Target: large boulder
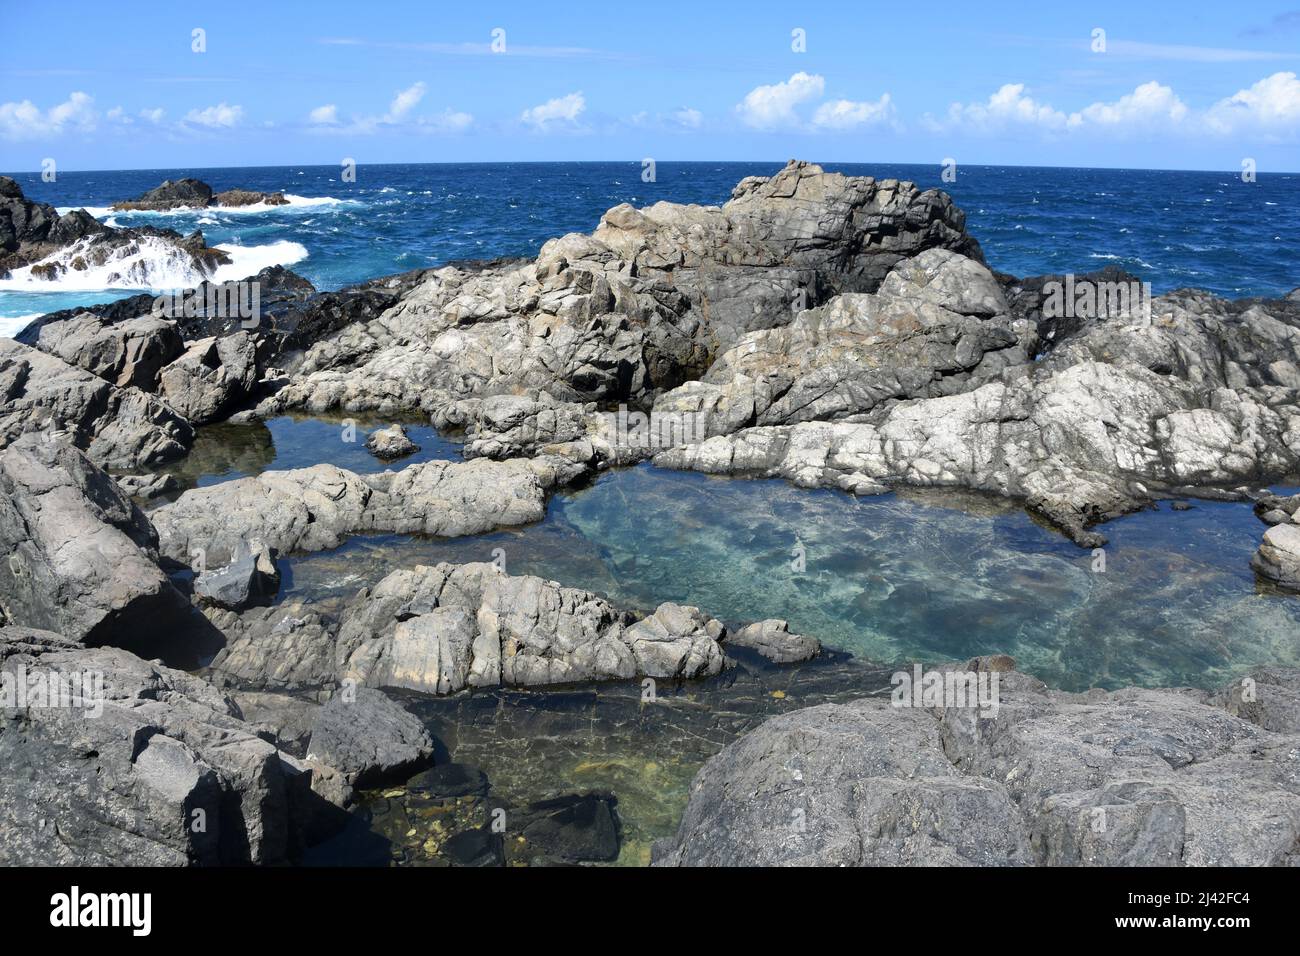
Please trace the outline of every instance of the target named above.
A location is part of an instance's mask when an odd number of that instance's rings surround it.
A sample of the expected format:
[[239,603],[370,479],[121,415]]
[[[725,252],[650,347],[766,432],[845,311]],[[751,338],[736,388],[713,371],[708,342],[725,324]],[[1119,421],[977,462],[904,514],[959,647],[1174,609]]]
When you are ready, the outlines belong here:
[[184,352],[184,344],[174,324],[164,319],[146,316],[115,323],[84,311],[70,320],[45,324],[39,332],[36,347],[69,363],[84,369],[120,387],[132,386],[150,392],[156,390],[160,369]]
[[380,692],[367,687],[357,687],[334,695],[316,714],[308,746],[308,759],[338,768],[354,787],[373,787],[392,780],[402,780],[432,761],[433,742],[418,719],[399,704]]
[[[1075,694],[1052,691],[998,663],[990,710],[899,697],[907,706],[876,699],[808,708],[772,719],[713,757],[696,776],[678,834],[654,847],[656,865],[1295,865],[1300,844],[1300,786],[1292,766],[1300,739],[1293,725],[1274,733],[1185,692],[1137,690]],[[958,676],[977,674],[982,662],[972,661]]]
[[0,862],[6,865],[149,866],[275,864],[289,862],[305,845],[324,836],[343,822],[339,805],[346,791],[333,768],[294,759],[254,733],[232,701],[201,679],[143,660],[116,648],[87,649],[54,633],[8,626],[0,630],[0,679],[8,693],[21,677],[29,687],[78,687],[63,706],[52,706],[28,694],[21,707],[7,699],[0,724]]
[[257,539],[280,554],[337,547],[348,535],[367,532],[420,533],[451,537],[533,522],[544,517],[547,491],[557,483],[556,471],[543,460],[498,462],[481,459],[469,462],[433,461],[414,465],[401,472],[362,476],[328,464],[283,472],[266,472],[258,476],[187,491],[175,501],[151,512],[165,555],[186,563],[194,549],[202,549],[207,566],[225,563],[241,542]]
[[1264,577],[1288,589],[1300,591],[1300,523],[1291,522],[1271,527],[1266,533],[1252,561],[1252,567]]
[[223,419],[242,401],[251,396],[258,381],[258,366],[255,341],[243,330],[229,334],[196,341],[161,370],[158,379],[158,394],[172,407],[194,424],[206,424]]
[[0,338],[0,448],[32,432],[59,433],[102,467],[128,469],[157,464],[183,455],[195,437],[191,425],[164,402],[134,387],[121,388],[89,372],[12,340]]
[[719,673],[724,663],[719,643],[724,627],[694,608],[665,604],[643,619],[619,610],[593,594],[534,577],[505,575],[492,564],[440,565],[392,572],[343,614],[337,638],[337,675],[369,686],[402,688],[443,695],[468,687],[529,686],[644,677],[668,679],[696,678]]
[[9,623],[53,631],[88,644],[121,644],[134,641],[145,633],[164,634],[181,628],[189,616],[189,606],[157,564],[157,536],[152,526],[117,483],[70,445],[31,435],[0,451],[0,548],[7,562],[0,570],[0,606]]

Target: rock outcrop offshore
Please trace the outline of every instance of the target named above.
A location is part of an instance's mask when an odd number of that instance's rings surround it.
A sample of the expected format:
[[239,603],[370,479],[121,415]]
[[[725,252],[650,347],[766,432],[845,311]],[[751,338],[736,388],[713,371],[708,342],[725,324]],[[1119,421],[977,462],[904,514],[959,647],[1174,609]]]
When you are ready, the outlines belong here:
[[169,211],[177,209],[197,209],[213,207],[245,207],[257,204],[272,206],[288,205],[288,201],[282,192],[263,192],[237,188],[215,193],[207,183],[190,177],[176,181],[165,181],[159,186],[146,192],[136,199],[119,201],[110,208],[116,211]]

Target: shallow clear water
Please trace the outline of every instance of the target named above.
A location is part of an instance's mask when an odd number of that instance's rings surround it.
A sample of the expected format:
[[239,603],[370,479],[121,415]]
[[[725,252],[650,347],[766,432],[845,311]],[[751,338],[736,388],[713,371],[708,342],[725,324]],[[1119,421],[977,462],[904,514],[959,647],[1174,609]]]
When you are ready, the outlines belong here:
[[[184,488],[207,486],[272,470],[288,470],[326,462],[360,474],[387,470],[399,470],[422,461],[460,459],[460,443],[444,436],[425,422],[356,415],[338,418],[285,415],[262,422],[217,424],[198,429],[193,447],[186,457],[157,470],[177,477]],[[368,452],[364,444],[370,431],[397,422],[403,425],[408,436],[421,450],[395,461],[383,462]]]
[[[1258,585],[1248,563],[1265,529],[1247,505],[1196,501],[1192,510],[1144,512],[1110,523],[1105,572],[1093,571],[1094,558],[1007,502],[967,494],[909,493],[857,499],[836,491],[808,491],[777,480],[745,481],[641,467],[604,474],[589,488],[555,497],[543,523],[468,539],[437,540],[394,536],[357,537],[336,551],[287,559],[281,599],[308,597],[341,609],[359,590],[398,568],[440,561],[489,561],[501,548],[508,572],[534,574],[592,590],[628,606],[648,609],[665,600],[694,604],[731,623],[779,617],[831,647],[880,663],[959,660],[985,653],[1011,653],[1025,670],[1065,690],[1132,685],[1216,687],[1259,663],[1300,665],[1300,600]],[[805,570],[795,570],[793,550],[803,545]]]
[[[658,163],[656,183],[642,183],[640,163],[418,164],[359,167],[356,183],[341,183],[338,166],[64,172],[51,184],[30,173],[15,175],[28,197],[62,208],[84,207],[109,224],[166,226],[185,233],[202,228],[209,243],[232,248],[247,275],[275,262],[285,263],[323,289],[457,259],[534,255],[547,239],[572,231],[590,232],[607,209],[625,201],[641,207],[660,200],[720,205],[743,176],[773,174],[782,163],[665,163]],[[1255,183],[1242,183],[1234,173],[962,166],[954,183],[943,183],[939,165],[827,164],[825,168],[850,174],[900,178],[947,190],[967,213],[969,231],[980,241],[992,268],[1018,275],[1089,271],[1112,263],[1150,280],[1157,293],[1188,284],[1229,296],[1282,294],[1300,284],[1300,174],[1261,174]],[[197,175],[218,190],[237,186],[292,195],[294,205],[256,210],[197,210],[162,213],[111,213],[106,207],[171,179]],[[18,286],[0,281],[0,334],[11,334],[26,323],[17,318],[112,299],[131,290],[93,290],[40,283]]]

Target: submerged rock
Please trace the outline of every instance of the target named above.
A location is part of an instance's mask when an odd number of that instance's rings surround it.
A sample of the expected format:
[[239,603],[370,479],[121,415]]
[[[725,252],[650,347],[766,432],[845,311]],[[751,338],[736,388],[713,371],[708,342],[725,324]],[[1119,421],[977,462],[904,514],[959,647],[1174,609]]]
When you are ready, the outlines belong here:
[[770,619],[742,627],[727,635],[726,645],[744,647],[755,651],[776,663],[795,663],[808,660],[820,653],[821,646],[817,639],[791,633],[787,622],[779,619]]
[[571,864],[614,861],[619,855],[619,826],[615,799],[611,793],[589,793],[552,798],[532,803],[520,809],[507,811],[510,840],[506,840],[507,857],[545,864]]
[[1277,734],[1178,691],[1053,692],[1036,680],[1001,668],[996,714],[958,707],[901,707],[880,699],[823,705],[772,719],[710,759],[692,784],[690,801],[676,837],[655,845],[655,863],[663,865],[1295,865],[1300,826],[1300,787],[1290,766],[1300,739],[1288,721]]

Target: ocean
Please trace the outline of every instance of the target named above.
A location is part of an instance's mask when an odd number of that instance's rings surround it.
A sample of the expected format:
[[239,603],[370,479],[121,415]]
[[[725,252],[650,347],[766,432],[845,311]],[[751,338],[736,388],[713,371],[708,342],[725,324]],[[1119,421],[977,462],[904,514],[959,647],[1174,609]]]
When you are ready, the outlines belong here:
[[[241,278],[271,264],[285,264],[323,290],[458,259],[534,255],[547,239],[573,231],[591,231],[607,209],[625,201],[641,207],[659,201],[720,205],[743,176],[772,174],[784,164],[776,163],[657,163],[655,182],[643,182],[640,163],[543,163],[360,165],[354,182],[342,182],[339,166],[60,172],[55,183],[42,182],[38,173],[11,174],[29,197],[65,210],[80,207],[112,226],[156,225],[185,233],[201,228],[210,244],[228,249],[235,260],[217,278]],[[1157,293],[1190,285],[1229,297],[1282,295],[1300,284],[1300,174],[1259,174],[1257,181],[1245,184],[1236,173],[978,166],[959,166],[955,182],[943,183],[939,165],[825,164],[825,168],[847,174],[897,178],[947,190],[967,213],[969,231],[980,241],[992,268],[1017,275],[1090,271],[1112,263],[1144,277]],[[0,335],[11,335],[38,314],[132,294],[144,288],[113,286],[93,271],[54,284],[20,277],[0,281]],[[233,210],[115,213],[107,208],[116,201],[135,197],[163,181],[187,176],[199,177],[217,190],[237,187],[286,193],[291,205]],[[190,287],[199,280],[161,255],[141,265],[150,290]]]

